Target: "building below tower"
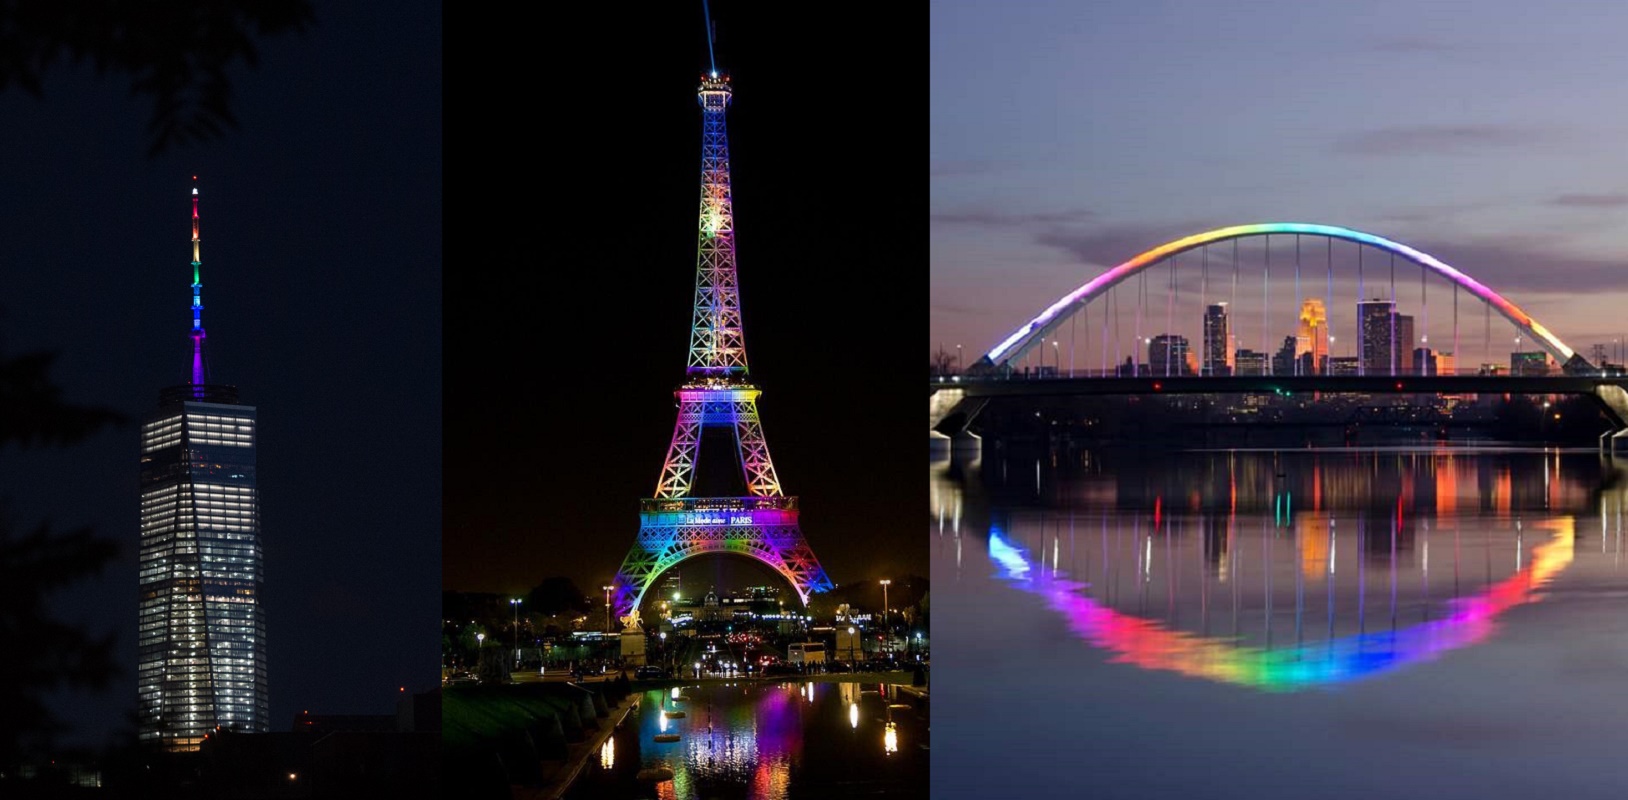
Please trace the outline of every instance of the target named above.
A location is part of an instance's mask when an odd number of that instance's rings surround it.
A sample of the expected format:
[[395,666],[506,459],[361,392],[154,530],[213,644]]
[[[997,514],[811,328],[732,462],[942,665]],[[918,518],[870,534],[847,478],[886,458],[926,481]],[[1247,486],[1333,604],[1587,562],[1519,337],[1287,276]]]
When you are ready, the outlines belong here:
[[145,418],[141,432],[141,540],[139,568],[140,601],[138,639],[139,739],[164,750],[193,750],[215,729],[263,733],[268,727],[265,620],[261,602],[262,568],[255,473],[256,408],[236,403],[235,392],[228,387],[186,385],[165,391],[159,410]]

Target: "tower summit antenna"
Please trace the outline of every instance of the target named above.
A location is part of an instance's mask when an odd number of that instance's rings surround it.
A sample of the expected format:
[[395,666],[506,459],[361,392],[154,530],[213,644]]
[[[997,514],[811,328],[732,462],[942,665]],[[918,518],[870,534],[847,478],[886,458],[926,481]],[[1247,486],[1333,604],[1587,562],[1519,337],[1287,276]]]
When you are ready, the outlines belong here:
[[204,349],[206,334],[201,322],[201,313],[203,306],[201,300],[201,260],[200,247],[197,176],[193,176],[195,184],[192,190],[192,235],[193,253],[192,266],[194,275],[192,285],[192,313],[193,317],[191,336],[193,343],[192,383],[196,388],[208,384],[207,366]]
[[704,17],[707,29],[709,54],[710,74],[713,79],[718,79],[718,74],[713,46],[714,32],[713,24],[710,21],[710,14],[707,0],[703,0],[703,5]]

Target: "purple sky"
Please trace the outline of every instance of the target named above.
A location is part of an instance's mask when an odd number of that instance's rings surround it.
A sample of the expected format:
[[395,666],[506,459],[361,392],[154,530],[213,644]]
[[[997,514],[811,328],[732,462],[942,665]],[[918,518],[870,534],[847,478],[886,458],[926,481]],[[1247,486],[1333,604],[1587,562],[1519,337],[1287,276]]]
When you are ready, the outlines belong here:
[[[1628,330],[1628,110],[1619,78],[1628,74],[1628,6],[1606,3],[1454,3],[1389,0],[1355,3],[1255,0],[1245,3],[1121,1],[983,3],[935,0],[931,22],[931,349],[964,344],[968,363],[1059,297],[1111,266],[1164,242],[1214,227],[1266,221],[1320,222],[1371,232],[1427,251],[1506,295],[1581,353]],[[1430,283],[1431,339],[1439,342],[1450,286]],[[1293,251],[1289,239],[1273,238],[1274,279]],[[1331,309],[1335,329],[1351,312],[1341,304]],[[1479,348],[1482,310],[1476,304],[1473,329]],[[1192,320],[1176,329],[1196,338]]]

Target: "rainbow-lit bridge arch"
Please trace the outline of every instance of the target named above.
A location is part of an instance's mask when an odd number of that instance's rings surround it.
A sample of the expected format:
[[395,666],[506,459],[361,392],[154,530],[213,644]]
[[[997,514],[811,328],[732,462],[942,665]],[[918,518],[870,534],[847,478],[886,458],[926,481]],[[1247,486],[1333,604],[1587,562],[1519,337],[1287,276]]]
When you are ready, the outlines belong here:
[[1495,291],[1435,257],[1398,242],[1372,234],[1337,226],[1307,223],[1259,223],[1225,227],[1196,234],[1155,247],[1105,272],[1058,300],[987,353],[979,363],[985,367],[1001,367],[1021,359],[1032,347],[1045,341],[1047,335],[1093,299],[1137,273],[1180,253],[1231,239],[1279,234],[1303,234],[1345,240],[1387,251],[1434,271],[1467,290],[1493,308],[1562,364],[1574,356],[1573,350],[1519,307]]

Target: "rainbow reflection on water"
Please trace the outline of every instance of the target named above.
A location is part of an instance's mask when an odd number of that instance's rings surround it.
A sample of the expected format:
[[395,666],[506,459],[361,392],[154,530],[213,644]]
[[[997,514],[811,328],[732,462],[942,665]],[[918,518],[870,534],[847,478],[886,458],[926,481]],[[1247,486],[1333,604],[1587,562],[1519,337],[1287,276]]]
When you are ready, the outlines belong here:
[[1089,596],[1087,584],[1071,580],[1056,568],[1035,570],[1024,548],[1007,540],[995,525],[990,528],[988,551],[998,577],[1019,588],[1045,598],[1082,640],[1116,654],[1110,661],[1269,691],[1292,691],[1329,686],[1373,676],[1435,659],[1446,652],[1483,641],[1493,632],[1498,616],[1510,609],[1542,598],[1537,591],[1572,563],[1575,535],[1571,518],[1559,518],[1550,523],[1552,538],[1533,548],[1531,560],[1502,581],[1493,583],[1477,594],[1452,600],[1447,616],[1396,630],[1354,634],[1324,641],[1274,649],[1243,645],[1232,639],[1178,630],[1163,623],[1118,611]]
[[[928,776],[925,717],[888,707],[894,689],[847,682],[787,682],[779,683],[720,683],[680,687],[687,715],[677,719],[665,718],[661,704],[669,699],[669,688],[647,691],[626,725],[611,738],[623,738],[618,754],[606,748],[566,795],[574,800],[625,800],[652,796],[677,800],[702,800],[713,797],[785,800],[793,796],[830,796],[836,789],[874,796],[923,797]],[[672,769],[673,778],[653,784],[632,780],[633,774],[654,768]],[[817,738],[819,757],[805,754],[806,741]],[[657,733],[679,734],[678,741],[655,743]]]

